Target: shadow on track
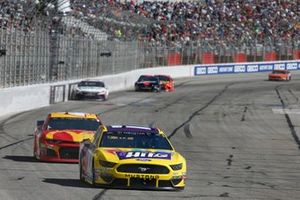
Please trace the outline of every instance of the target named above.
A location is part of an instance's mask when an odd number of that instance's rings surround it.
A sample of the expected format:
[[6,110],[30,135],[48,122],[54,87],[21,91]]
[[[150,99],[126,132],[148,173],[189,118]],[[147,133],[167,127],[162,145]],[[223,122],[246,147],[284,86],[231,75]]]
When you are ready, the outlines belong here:
[[39,162],[32,156],[17,156],[13,155],[15,156],[9,155],[7,155],[2,158],[5,159],[6,159],[18,162]]
[[43,182],[53,184],[69,187],[86,188],[94,188],[94,187],[82,182],[78,179],[74,179],[60,178],[44,178]]

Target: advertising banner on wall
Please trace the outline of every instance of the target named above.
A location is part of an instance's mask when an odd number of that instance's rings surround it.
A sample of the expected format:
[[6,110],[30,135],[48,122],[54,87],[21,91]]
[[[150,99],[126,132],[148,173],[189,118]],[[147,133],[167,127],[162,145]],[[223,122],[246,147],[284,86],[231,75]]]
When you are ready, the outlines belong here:
[[271,62],[251,63],[223,64],[202,65],[196,66],[194,68],[194,74],[195,76],[206,75],[223,74],[242,73],[250,73],[265,72],[274,70],[278,69],[295,70],[300,70],[300,62],[298,59],[297,61],[275,62]]

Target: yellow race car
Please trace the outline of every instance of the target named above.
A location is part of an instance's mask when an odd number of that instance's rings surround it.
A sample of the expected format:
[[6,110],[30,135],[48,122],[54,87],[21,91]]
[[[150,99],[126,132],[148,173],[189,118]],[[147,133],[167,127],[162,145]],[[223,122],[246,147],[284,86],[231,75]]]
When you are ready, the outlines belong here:
[[80,180],[95,185],[122,188],[151,189],[179,190],[184,189],[185,185],[186,173],[187,168],[185,158],[175,151],[165,134],[159,128],[153,128],[121,125],[111,126],[107,126],[101,125],[97,131],[93,140],[87,139],[80,144],[79,162]]

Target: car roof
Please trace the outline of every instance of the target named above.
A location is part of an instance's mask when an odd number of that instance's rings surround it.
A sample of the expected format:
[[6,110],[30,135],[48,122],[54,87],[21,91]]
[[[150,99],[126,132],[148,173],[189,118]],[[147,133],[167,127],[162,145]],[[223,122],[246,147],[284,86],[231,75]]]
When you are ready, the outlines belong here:
[[285,71],[284,72],[289,70],[281,69],[275,69],[272,71],[283,71],[281,72]]
[[153,76],[159,76],[171,78],[171,76],[169,75],[168,75],[157,74]]
[[85,79],[87,80],[83,80],[79,82],[100,82],[104,83],[105,82],[101,80],[89,79]]
[[124,132],[128,131],[139,132],[147,133],[160,134],[164,134],[160,129],[156,128],[141,126],[125,125],[108,125],[110,126],[106,126],[107,130],[107,131],[112,132]]
[[76,112],[53,112],[49,114],[49,117],[52,118],[75,118],[92,119],[97,119],[99,118],[97,114],[93,113]]

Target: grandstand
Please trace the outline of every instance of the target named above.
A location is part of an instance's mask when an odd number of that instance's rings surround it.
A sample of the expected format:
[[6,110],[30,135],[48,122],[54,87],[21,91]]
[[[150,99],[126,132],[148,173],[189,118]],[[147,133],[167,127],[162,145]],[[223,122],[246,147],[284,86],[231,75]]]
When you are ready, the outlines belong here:
[[246,0],[242,1],[230,0],[199,1],[135,0],[54,0],[34,1],[30,0],[16,1],[0,1],[0,87],[7,87],[104,75],[112,73],[118,73],[138,68],[168,65],[207,63],[235,62],[273,60],[300,59],[300,37],[300,5],[298,1],[276,0],[266,0],[258,1]]

